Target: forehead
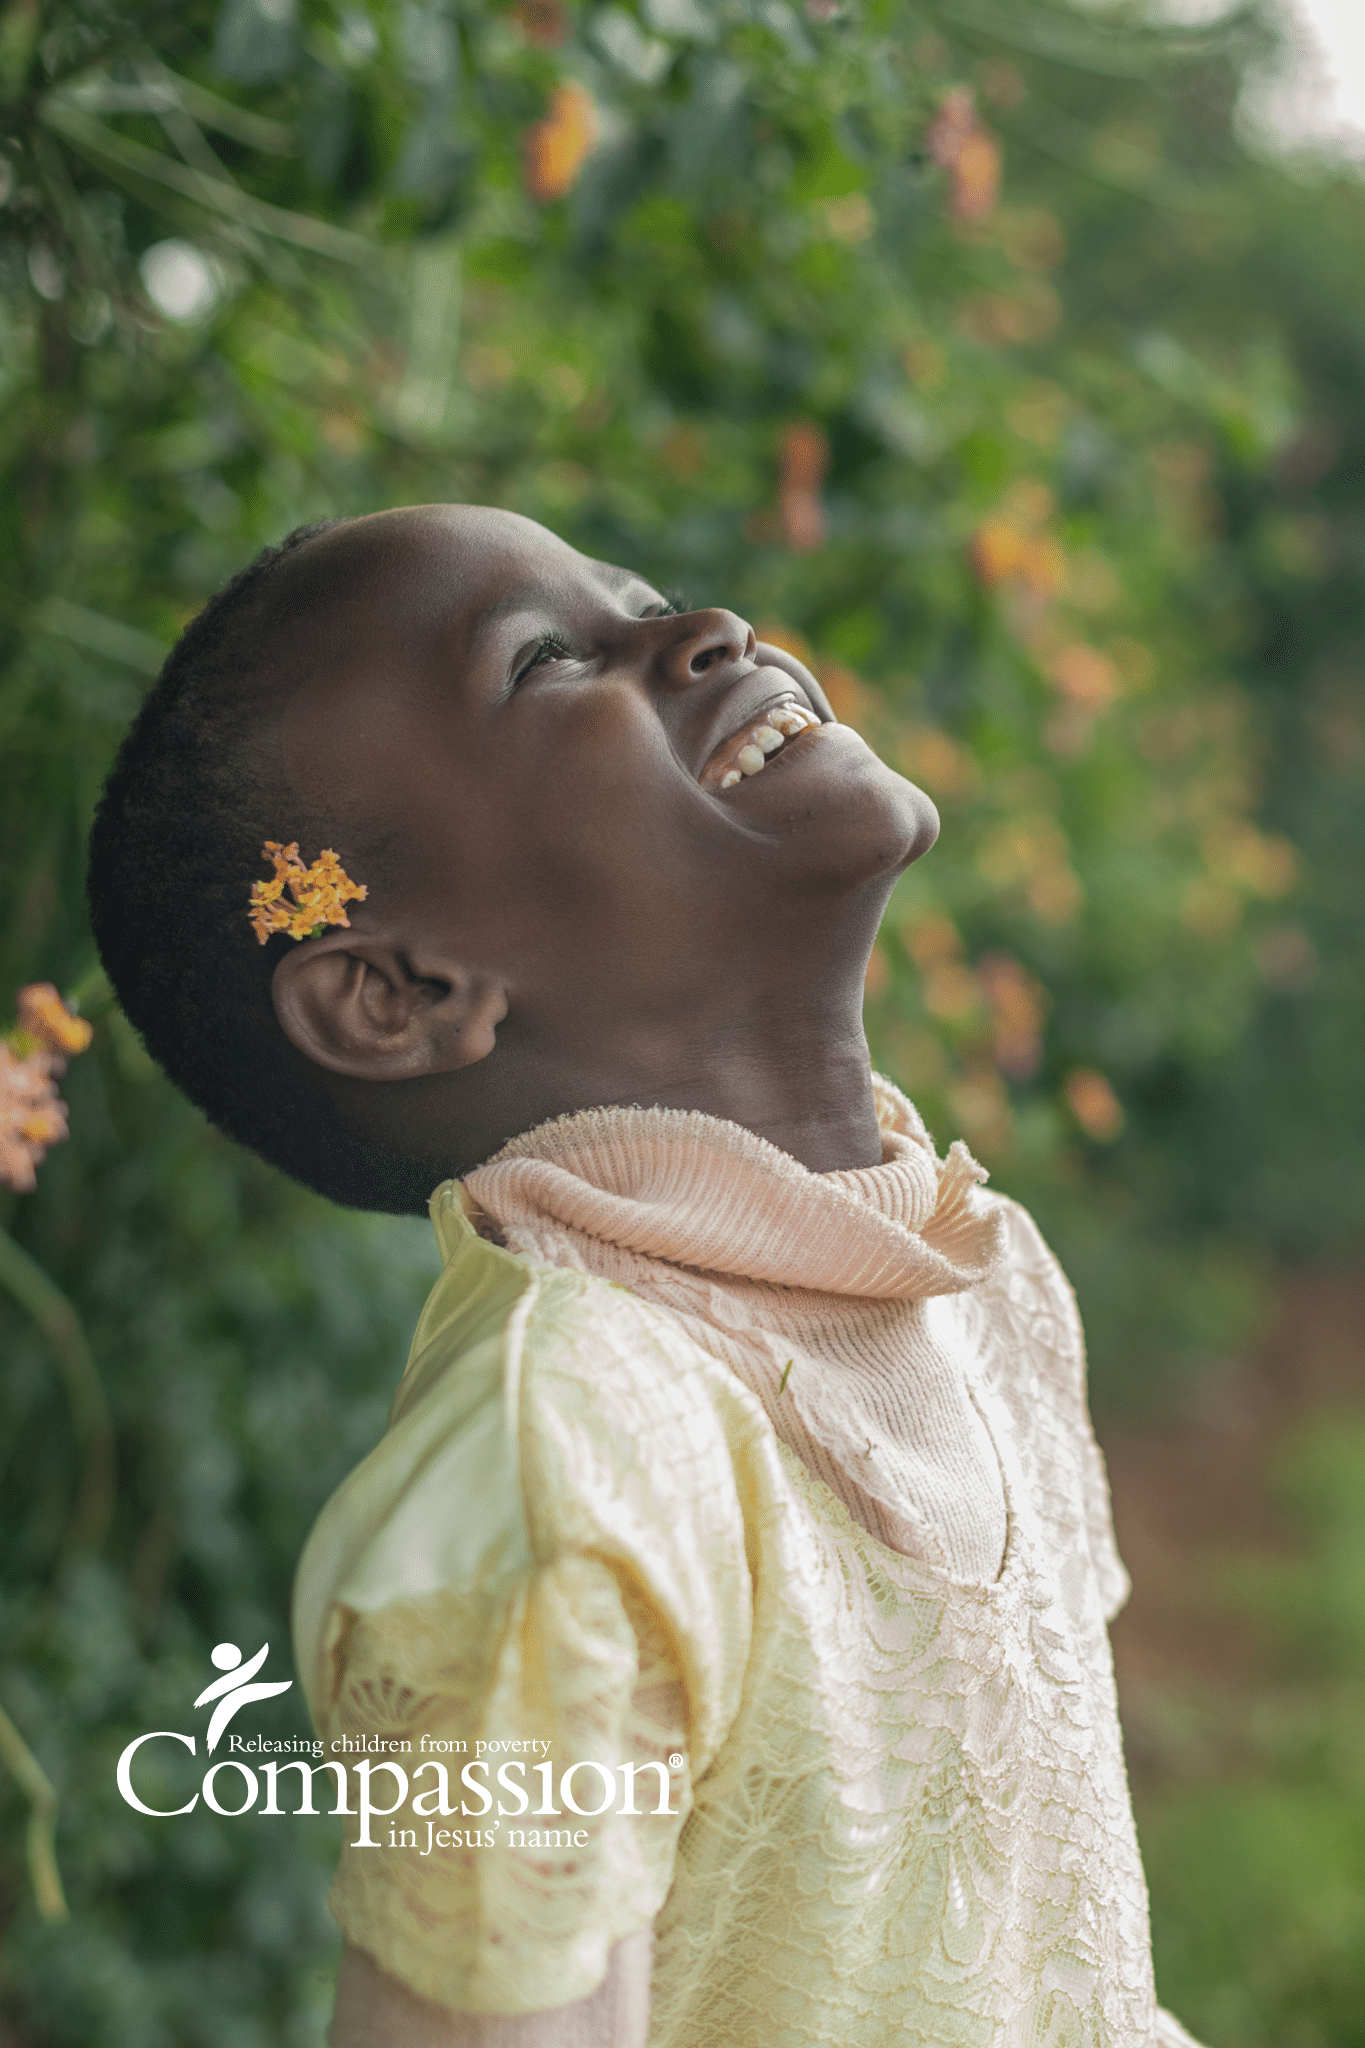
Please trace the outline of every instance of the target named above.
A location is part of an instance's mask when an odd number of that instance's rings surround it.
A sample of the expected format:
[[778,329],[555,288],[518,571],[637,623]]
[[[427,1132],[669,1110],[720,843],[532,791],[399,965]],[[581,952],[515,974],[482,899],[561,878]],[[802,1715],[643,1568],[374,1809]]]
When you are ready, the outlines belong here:
[[307,550],[313,561],[300,565],[314,585],[328,584],[346,612],[363,611],[362,639],[378,628],[391,648],[404,642],[415,648],[435,632],[447,647],[453,640],[468,651],[490,626],[517,613],[567,603],[620,598],[633,588],[648,588],[633,572],[588,558],[535,521],[497,508],[454,505],[407,508],[353,520]]

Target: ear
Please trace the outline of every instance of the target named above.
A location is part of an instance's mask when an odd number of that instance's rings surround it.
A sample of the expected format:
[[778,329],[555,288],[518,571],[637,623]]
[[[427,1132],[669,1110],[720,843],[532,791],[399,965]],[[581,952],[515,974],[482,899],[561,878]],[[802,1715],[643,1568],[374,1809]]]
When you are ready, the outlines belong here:
[[409,951],[392,939],[339,928],[296,945],[279,960],[272,977],[272,998],[277,1018],[289,1041],[310,1060],[332,1072],[361,1080],[391,1080],[450,1072],[482,1060],[493,1050],[496,1028],[508,1011],[507,995],[501,980],[456,961]]

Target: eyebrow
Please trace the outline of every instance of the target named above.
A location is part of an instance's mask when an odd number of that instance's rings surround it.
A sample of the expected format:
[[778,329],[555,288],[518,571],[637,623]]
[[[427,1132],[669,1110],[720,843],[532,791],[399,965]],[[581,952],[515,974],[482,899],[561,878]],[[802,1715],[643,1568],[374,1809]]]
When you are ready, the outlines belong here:
[[500,598],[482,609],[475,615],[469,630],[469,647],[473,650],[491,626],[501,619],[521,609],[533,598],[543,596],[543,584],[529,577],[514,585]]

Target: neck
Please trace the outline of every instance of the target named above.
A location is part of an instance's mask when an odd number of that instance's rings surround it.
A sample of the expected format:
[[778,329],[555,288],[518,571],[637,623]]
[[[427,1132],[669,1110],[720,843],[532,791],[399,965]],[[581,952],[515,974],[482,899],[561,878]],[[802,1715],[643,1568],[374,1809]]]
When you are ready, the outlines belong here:
[[614,987],[595,1000],[585,996],[582,982],[525,1007],[502,1028],[494,1053],[474,1067],[382,1089],[386,1142],[452,1163],[445,1170],[460,1175],[489,1158],[512,1138],[554,1118],[609,1104],[699,1111],[749,1129],[817,1173],[877,1165],[882,1155],[861,1012],[866,959],[877,924],[874,916],[862,932],[851,917],[828,948],[796,944],[734,965],[725,972],[632,1004]]

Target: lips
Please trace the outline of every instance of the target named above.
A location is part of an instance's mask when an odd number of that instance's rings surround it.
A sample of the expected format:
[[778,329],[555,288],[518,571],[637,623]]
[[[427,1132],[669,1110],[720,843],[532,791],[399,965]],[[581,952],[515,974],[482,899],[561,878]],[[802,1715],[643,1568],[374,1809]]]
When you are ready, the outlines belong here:
[[706,760],[699,778],[701,787],[711,793],[726,792],[759,775],[790,741],[821,724],[821,720],[807,707],[799,703],[794,693],[788,693],[768,703],[762,711],[723,740]]

